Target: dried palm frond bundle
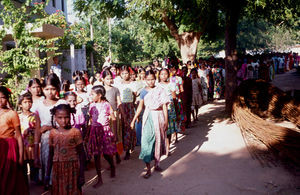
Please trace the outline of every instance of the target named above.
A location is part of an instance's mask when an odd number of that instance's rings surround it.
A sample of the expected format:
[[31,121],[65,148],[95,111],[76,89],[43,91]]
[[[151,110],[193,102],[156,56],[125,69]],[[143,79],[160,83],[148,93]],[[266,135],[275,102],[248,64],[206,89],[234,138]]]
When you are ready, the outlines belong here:
[[[258,140],[266,146],[270,152],[271,151],[279,156],[289,160],[300,166],[300,134],[299,129],[292,129],[276,125],[274,122],[264,120],[267,118],[284,120],[285,118],[300,127],[300,113],[299,104],[289,96],[280,90],[263,81],[245,81],[239,88],[237,94],[237,98],[234,103],[233,108],[233,119],[239,126],[245,139],[251,137]],[[258,149],[250,146],[249,149],[253,156],[259,159]]]

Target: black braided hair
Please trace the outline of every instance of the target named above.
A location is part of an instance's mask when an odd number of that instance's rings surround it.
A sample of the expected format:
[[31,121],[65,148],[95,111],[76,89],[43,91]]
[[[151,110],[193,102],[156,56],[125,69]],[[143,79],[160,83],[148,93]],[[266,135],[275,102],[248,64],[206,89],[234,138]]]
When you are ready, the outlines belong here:
[[[72,114],[74,117],[75,112],[76,114],[76,110],[75,108],[71,108],[69,104],[60,104],[56,106],[55,106],[50,110],[51,116],[51,123],[53,127],[53,128],[57,128],[56,125],[56,123],[54,121],[54,117],[57,111],[59,110],[63,110],[67,111],[67,114],[68,112],[70,116]],[[68,129],[71,128],[71,123],[68,128]],[[75,122],[75,117],[72,118],[74,119],[74,124]]]
[[97,85],[93,87],[92,90],[97,94],[101,94],[101,100],[107,101],[106,97],[105,96],[106,92],[105,88],[101,85]]

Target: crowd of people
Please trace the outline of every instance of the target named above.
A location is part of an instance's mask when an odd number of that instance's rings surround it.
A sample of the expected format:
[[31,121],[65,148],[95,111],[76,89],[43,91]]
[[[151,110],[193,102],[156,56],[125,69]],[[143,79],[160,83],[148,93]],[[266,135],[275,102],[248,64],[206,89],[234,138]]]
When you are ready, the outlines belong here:
[[[147,168],[144,178],[148,178],[152,175],[150,162],[154,160],[154,170],[161,173],[160,160],[162,155],[170,156],[170,143],[178,141],[177,133],[185,134],[185,129],[191,127],[192,119],[197,122],[199,108],[208,101],[223,98],[225,93],[225,64],[224,59],[211,58],[207,60],[202,59],[182,65],[176,60],[165,60],[161,65],[157,59],[153,64],[144,68],[138,67],[107,65],[90,78],[87,71],[77,71],[73,73],[73,83],[67,80],[61,81],[61,75],[57,76],[57,70],[53,69],[52,73],[40,80],[36,78],[30,80],[27,89],[19,96],[18,107],[18,112],[13,110],[10,100],[11,90],[0,85],[0,194],[28,194],[28,172],[31,180],[51,190],[53,194],[82,194],[81,188],[85,182],[84,173],[90,160],[94,159],[96,172],[98,179],[94,186],[99,187],[103,183],[101,173],[101,156],[110,164],[110,177],[116,177],[116,165],[131,158],[131,154],[136,146],[141,146],[139,158],[143,160]],[[283,65],[281,55],[254,56],[241,58],[237,75],[238,83],[248,79],[262,79],[269,81],[274,78],[274,74],[292,69],[293,65],[299,62],[299,58],[290,58]]]

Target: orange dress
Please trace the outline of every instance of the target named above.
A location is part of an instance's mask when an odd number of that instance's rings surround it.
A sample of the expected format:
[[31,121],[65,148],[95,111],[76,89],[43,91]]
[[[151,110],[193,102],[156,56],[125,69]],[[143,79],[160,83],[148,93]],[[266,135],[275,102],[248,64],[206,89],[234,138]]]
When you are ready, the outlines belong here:
[[15,111],[7,109],[0,114],[0,195],[11,194],[9,195],[19,194],[23,195],[24,194],[29,194],[29,190],[28,185],[24,176],[22,168],[18,163],[19,156],[18,145],[17,141],[14,136],[15,136],[15,129],[20,127],[20,123],[18,115]]
[[79,167],[79,157],[75,147],[82,143],[82,138],[80,130],[76,129],[77,128],[73,128],[68,131],[62,133],[55,129],[51,130],[49,137],[49,145],[54,147],[53,165],[52,172],[52,194],[59,195],[73,195],[82,194],[81,189],[79,189],[77,184],[80,170]]

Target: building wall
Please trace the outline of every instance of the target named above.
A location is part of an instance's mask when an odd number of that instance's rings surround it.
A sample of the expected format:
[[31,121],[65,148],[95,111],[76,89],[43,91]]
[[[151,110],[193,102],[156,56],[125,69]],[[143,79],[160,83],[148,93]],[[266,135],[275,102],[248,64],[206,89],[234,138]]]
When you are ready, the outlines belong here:
[[68,22],[68,16],[67,12],[68,14],[68,9],[67,0],[49,0],[49,2],[45,9],[45,11],[49,14],[57,13],[55,12],[58,10],[63,11],[64,14]]
[[[62,68],[62,78],[65,80],[69,80],[72,84],[72,73],[77,70],[81,71],[82,70],[87,70],[86,61],[86,50],[84,46],[82,49],[75,49],[73,57],[71,54],[70,50],[64,50],[59,52],[62,52],[62,56],[59,56],[59,63],[61,64]],[[74,67],[72,67],[72,58],[74,57]]]

